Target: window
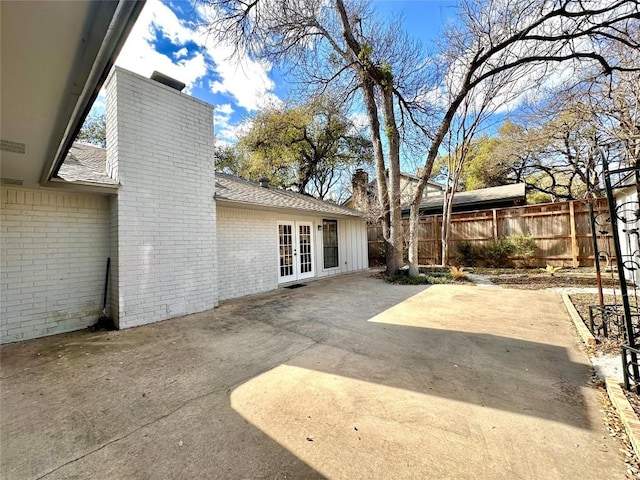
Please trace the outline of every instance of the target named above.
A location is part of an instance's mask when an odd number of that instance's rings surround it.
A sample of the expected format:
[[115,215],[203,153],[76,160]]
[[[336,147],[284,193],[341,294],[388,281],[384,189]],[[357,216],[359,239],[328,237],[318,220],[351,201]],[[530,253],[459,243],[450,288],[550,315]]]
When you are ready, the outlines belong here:
[[324,267],[325,269],[338,267],[338,245],[337,224],[337,220],[329,220],[323,219],[323,239]]

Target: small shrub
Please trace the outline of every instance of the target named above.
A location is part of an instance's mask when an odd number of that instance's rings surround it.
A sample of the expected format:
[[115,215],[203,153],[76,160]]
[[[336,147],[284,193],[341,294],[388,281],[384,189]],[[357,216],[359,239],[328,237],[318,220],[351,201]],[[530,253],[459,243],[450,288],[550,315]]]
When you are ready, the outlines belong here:
[[532,258],[537,249],[537,245],[534,239],[528,236],[511,236],[507,239],[513,244],[513,255],[521,258],[515,260],[516,267],[526,267],[531,266],[533,258]]
[[509,266],[509,258],[514,252],[515,248],[512,242],[508,239],[500,239],[494,242],[493,242],[486,247],[486,262],[489,267],[505,267]]
[[[497,268],[502,267],[510,267],[514,262],[517,267],[524,267],[531,266],[534,255],[537,249],[537,245],[534,239],[528,236],[515,235],[507,238],[502,238],[485,246],[475,246],[472,242],[466,241],[458,242],[455,247],[455,252],[453,256],[454,261],[460,265],[465,265],[474,267],[479,266],[485,266]],[[519,257],[514,259],[511,257]]]
[[479,259],[479,252],[477,248],[473,246],[472,242],[467,241],[463,241],[457,243],[455,247],[454,259],[457,263],[461,265],[476,266]]

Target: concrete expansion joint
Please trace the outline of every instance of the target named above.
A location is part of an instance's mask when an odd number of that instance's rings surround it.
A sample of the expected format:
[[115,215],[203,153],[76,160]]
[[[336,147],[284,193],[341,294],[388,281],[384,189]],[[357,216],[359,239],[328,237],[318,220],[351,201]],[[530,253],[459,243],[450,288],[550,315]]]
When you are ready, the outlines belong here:
[[145,428],[169,417],[178,412],[188,404],[214,394],[220,394],[225,391],[225,387],[214,389],[186,400],[177,407],[166,413],[146,423],[139,426],[127,433],[111,440],[87,452],[52,469],[46,473],[38,477],[37,480],[44,479],[52,474],[68,465],[70,465],[104,449],[109,446],[127,438]]
[[[199,395],[190,398],[181,403],[180,405],[168,412],[146,423],[139,426],[127,433],[111,440],[81,455],[58,466],[42,475],[36,478],[39,480],[46,478],[52,474],[68,465],[72,464],[101,450],[109,446],[127,438],[145,428],[169,417],[178,412],[189,404],[207,397],[211,395],[227,393],[228,394],[238,386],[245,383],[255,375],[251,375],[232,385],[213,389]],[[312,343],[297,351],[285,360],[285,362],[290,360],[302,354],[319,343],[308,337],[300,335],[309,339]],[[287,329],[279,328],[282,331]]]

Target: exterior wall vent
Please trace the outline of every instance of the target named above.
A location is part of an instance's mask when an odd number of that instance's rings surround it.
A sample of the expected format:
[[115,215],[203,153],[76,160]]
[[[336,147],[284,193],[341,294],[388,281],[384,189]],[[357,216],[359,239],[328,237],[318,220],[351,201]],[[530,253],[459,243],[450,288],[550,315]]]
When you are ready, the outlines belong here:
[[174,89],[180,92],[186,87],[185,83],[179,81],[164,74],[154,70],[150,78],[155,81]]

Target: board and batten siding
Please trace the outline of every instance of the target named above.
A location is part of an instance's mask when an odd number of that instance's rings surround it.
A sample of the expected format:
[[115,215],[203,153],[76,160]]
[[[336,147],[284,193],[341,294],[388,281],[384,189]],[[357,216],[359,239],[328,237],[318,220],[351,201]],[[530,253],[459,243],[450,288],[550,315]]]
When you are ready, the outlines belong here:
[[[278,242],[277,227],[278,221],[290,221],[311,222],[313,226],[314,258],[315,278],[323,277],[361,270],[368,268],[367,233],[364,220],[327,215],[287,214],[277,212],[236,208],[218,204],[217,211],[218,279],[219,295],[220,300],[224,300],[272,290],[278,288]],[[318,225],[322,225],[323,219],[338,220],[338,242],[339,264],[337,268],[324,269],[323,256],[322,231],[318,231]]]
[[0,342],[5,343],[62,333],[84,328],[95,323],[101,312],[106,262],[110,249],[109,199],[105,196],[39,189],[3,186],[1,190],[0,235],[2,239],[0,246]]

